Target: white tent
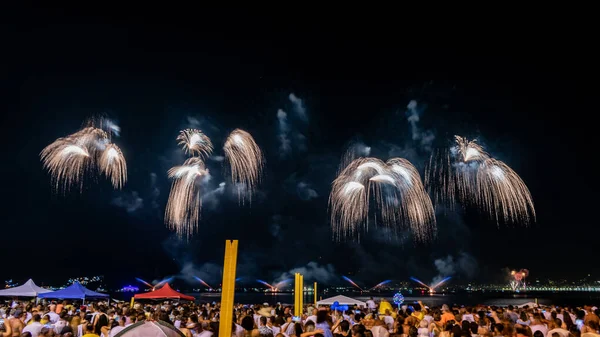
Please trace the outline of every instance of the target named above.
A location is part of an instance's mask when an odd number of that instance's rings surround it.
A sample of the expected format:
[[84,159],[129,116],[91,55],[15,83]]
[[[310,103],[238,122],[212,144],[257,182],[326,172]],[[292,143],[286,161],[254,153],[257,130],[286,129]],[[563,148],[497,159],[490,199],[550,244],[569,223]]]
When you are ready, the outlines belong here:
[[529,306],[527,307],[532,308],[538,307],[538,304],[534,302],[526,302],[528,303],[524,303],[516,306],[520,308],[521,308],[525,306]]
[[30,279],[22,285],[11,288],[0,290],[0,296],[9,297],[20,297],[18,296],[27,297],[37,297],[39,294],[52,292],[51,290],[45,289],[38,286]]
[[172,325],[162,321],[143,321],[131,325],[115,335],[115,337],[186,337],[183,333],[173,326]]
[[331,305],[335,302],[337,302],[341,305],[357,305],[362,307],[366,307],[366,303],[359,300],[353,299],[349,297],[341,295],[337,295],[339,296],[336,296],[318,301],[317,304],[318,306],[325,305]]

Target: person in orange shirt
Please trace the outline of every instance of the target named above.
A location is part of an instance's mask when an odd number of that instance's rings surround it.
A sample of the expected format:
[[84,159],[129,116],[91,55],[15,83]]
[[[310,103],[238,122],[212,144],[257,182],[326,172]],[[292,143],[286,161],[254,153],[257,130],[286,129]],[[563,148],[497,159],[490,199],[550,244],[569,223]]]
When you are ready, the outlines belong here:
[[442,307],[442,312],[443,312],[441,316],[441,323],[443,327],[448,321],[455,320],[455,316],[454,315],[450,310],[448,306],[449,305],[444,304]]
[[62,301],[64,302],[57,304],[56,308],[55,313],[59,314],[61,313],[63,309],[66,304],[66,301]]

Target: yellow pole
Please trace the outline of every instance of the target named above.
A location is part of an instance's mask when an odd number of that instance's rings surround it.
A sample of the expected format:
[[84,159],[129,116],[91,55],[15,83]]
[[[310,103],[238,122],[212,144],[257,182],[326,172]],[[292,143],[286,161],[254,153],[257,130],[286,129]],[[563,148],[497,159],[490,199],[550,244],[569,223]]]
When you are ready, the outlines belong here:
[[304,303],[304,289],[303,276],[304,275],[300,274],[300,300],[299,315],[302,316]]
[[130,304],[130,308],[133,308],[134,304],[134,296],[132,296],[131,299]]
[[317,282],[314,282],[314,305],[317,306]]
[[226,240],[225,247],[225,254],[223,270],[222,290],[219,329],[219,337],[232,337],[232,332],[233,308],[234,302],[235,283],[237,259],[238,240]]
[[294,316],[299,316],[298,312],[299,302],[299,276],[300,274],[299,273],[295,273],[295,281],[294,286],[295,284],[294,295]]

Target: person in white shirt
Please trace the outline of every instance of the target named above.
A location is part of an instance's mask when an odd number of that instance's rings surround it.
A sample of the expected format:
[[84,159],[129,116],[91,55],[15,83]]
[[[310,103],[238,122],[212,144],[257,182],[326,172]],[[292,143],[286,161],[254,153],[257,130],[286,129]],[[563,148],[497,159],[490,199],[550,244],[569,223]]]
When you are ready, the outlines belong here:
[[374,323],[374,326],[370,329],[372,333],[373,337],[389,337],[389,332],[386,325],[385,324],[382,320],[378,319],[376,319]]
[[267,328],[269,328],[272,332],[273,330],[273,336],[275,336],[281,332],[281,327],[277,324],[275,316],[272,316],[267,319]]
[[[388,331],[393,331],[394,319],[391,315],[390,310],[386,308],[385,315],[383,318],[383,320],[386,325],[388,329]],[[433,318],[432,319],[433,321]]]
[[547,336],[548,329],[546,325],[542,323],[541,318],[542,318],[540,314],[539,313],[535,313],[532,321],[530,327],[532,331],[532,334],[535,334],[536,331],[541,331],[543,334],[543,336]]
[[548,331],[547,335],[548,337],[552,337],[553,335],[553,333],[557,333],[561,336],[559,337],[569,337],[569,331],[561,327],[563,323],[562,322],[559,318],[555,319],[555,323],[558,328],[555,328],[549,331]]
[[54,325],[54,331],[57,333],[55,334],[60,334],[64,327],[68,325],[68,323],[66,320],[67,316],[66,313],[64,314],[59,315],[59,319]]
[[370,311],[375,311],[377,307],[376,303],[374,301],[372,296],[370,299],[366,301],[367,307]]
[[109,333],[109,337],[113,337],[120,332],[125,329],[125,325],[126,319],[125,321],[124,317],[118,318],[118,317],[116,318],[119,325],[112,328]]
[[204,330],[202,324],[196,324],[197,332],[192,335],[195,337],[212,337],[213,334],[214,333],[208,330]]
[[317,309],[313,309],[312,311],[312,315],[308,316],[306,320],[307,321],[312,321],[316,324],[317,319],[317,315],[316,317],[318,311]]
[[25,327],[22,332],[24,333],[27,332],[31,333],[31,337],[38,337],[43,326],[40,322],[41,321],[41,317],[38,313],[32,316],[32,318],[33,322]]

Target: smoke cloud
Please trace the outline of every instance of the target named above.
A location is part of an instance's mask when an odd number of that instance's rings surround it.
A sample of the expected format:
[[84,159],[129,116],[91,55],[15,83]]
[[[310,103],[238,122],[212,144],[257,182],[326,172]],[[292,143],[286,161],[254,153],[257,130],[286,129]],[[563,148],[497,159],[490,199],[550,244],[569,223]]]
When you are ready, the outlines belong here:
[[420,109],[416,100],[412,100],[408,103],[406,113],[407,119],[411,126],[412,138],[413,142],[418,143],[424,151],[431,151],[433,143],[435,139],[435,135],[431,130],[427,130],[421,131],[419,127],[420,116],[424,109]]
[[226,184],[225,182],[220,182],[218,187],[207,192],[202,195],[202,200],[203,208],[214,210],[219,206],[219,201],[220,197],[224,194],[225,190]]
[[337,278],[333,266],[329,264],[324,266],[320,266],[317,262],[311,261],[306,266],[295,268],[283,273],[278,277],[275,280],[276,283],[290,278],[294,278],[294,273],[301,273],[306,281],[311,280],[309,281],[323,282],[325,283],[330,282]]
[[157,174],[151,171],[150,176],[150,180],[151,192],[150,196],[151,200],[151,204],[152,208],[156,209],[160,208],[159,207],[158,199],[160,195],[160,190],[157,183]]
[[461,275],[469,279],[473,278],[477,271],[478,265],[476,259],[468,253],[461,252],[456,259],[451,255],[449,255],[444,258],[435,259],[434,264],[439,274],[432,279],[432,284],[435,284],[450,276]]
[[289,97],[288,97],[291,102],[293,106],[293,110],[297,115],[299,118],[306,122],[308,119],[306,112],[306,108],[304,107],[303,100],[298,97],[293,93],[290,93]]
[[[278,122],[278,130],[279,154],[280,158],[289,157],[293,150],[301,152],[307,151],[306,141],[306,137],[300,129],[305,128],[308,121],[306,108],[304,107],[303,100],[291,93],[288,97],[291,103],[291,110],[295,113],[291,115],[282,109],[278,109],[276,114]],[[304,125],[299,125],[293,122],[294,117],[304,122]]]
[[123,208],[129,213],[134,213],[140,209],[144,206],[143,199],[139,195],[137,191],[133,191],[129,193],[124,192],[119,196],[112,200],[112,204],[118,207]]
[[297,186],[297,193],[300,199],[305,200],[310,200],[318,197],[318,194],[314,189],[310,188],[308,184],[304,182],[299,182]]
[[278,125],[279,129],[279,133],[278,137],[280,142],[280,157],[285,157],[290,153],[291,149],[291,142],[288,135],[289,130],[287,118],[287,113],[280,108],[277,112]]

